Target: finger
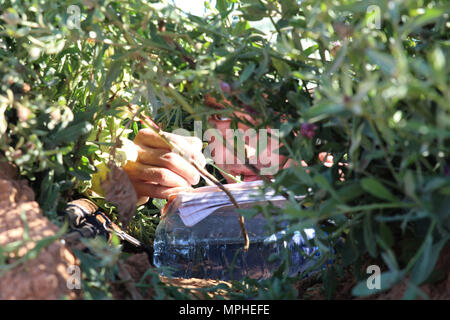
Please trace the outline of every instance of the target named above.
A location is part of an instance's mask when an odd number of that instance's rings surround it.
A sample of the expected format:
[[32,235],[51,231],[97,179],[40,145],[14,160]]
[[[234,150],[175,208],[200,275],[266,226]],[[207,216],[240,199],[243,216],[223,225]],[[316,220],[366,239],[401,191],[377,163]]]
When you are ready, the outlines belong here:
[[324,158],[329,154],[326,152],[321,152],[321,154],[320,152],[318,156],[320,161],[321,162],[322,162],[326,159]]
[[328,167],[332,167],[334,164],[334,159],[332,155],[326,152],[321,152],[323,153],[319,153],[319,159],[323,164],[324,166]]
[[203,168],[205,167],[207,162],[205,156],[200,152],[194,152],[189,155],[194,162],[200,167]]
[[132,182],[145,181],[160,185],[167,187],[189,187],[190,185],[185,179],[168,169],[159,167],[142,164],[138,162],[127,162],[127,164],[123,167]]
[[201,152],[203,145],[202,141],[197,137],[195,136],[179,136],[181,137],[193,148],[191,149],[197,151]]
[[172,134],[168,134],[169,139],[179,148],[185,152],[186,156],[188,156],[197,163],[200,167],[204,167],[206,164],[206,160],[202,152],[203,143],[198,137],[192,136],[183,136]]
[[156,166],[166,168],[181,176],[192,185],[198,184],[200,180],[200,176],[198,172],[188,161],[184,159],[179,155],[173,152],[163,149],[158,149],[141,146],[138,150],[138,162],[143,163],[141,164]]
[[[204,167],[206,164],[206,160],[202,152],[202,141],[197,137],[188,136],[184,136],[168,133],[164,133],[167,138],[174,144],[183,151],[201,167]],[[150,129],[141,129],[138,133],[134,141],[138,146],[145,147],[161,149],[170,150],[170,146],[168,146],[164,140],[156,133]]]
[[155,132],[151,129],[140,129],[134,140],[135,144],[142,146],[165,149],[169,150],[170,148],[164,140]]
[[333,156],[329,155],[326,158],[326,159],[323,163],[324,166],[328,167],[332,167],[334,164],[334,160]]
[[193,189],[189,187],[176,187],[172,188],[143,182],[139,182],[134,185],[135,189],[138,195],[153,198],[168,199],[170,195],[175,195],[181,192]]
[[334,159],[332,155],[326,152],[320,152],[318,156],[320,161],[323,162],[333,162],[333,158]]
[[[170,149],[170,148],[162,137],[152,129],[145,128],[140,130],[139,131],[134,140],[136,144],[155,148]],[[165,137],[172,142],[177,144],[181,148],[186,149],[186,151],[193,150],[202,150],[202,143],[200,139],[196,137],[187,137],[166,132],[163,133]]]
[[138,198],[137,205],[138,206],[142,205],[148,202],[149,198],[148,196],[141,196]]

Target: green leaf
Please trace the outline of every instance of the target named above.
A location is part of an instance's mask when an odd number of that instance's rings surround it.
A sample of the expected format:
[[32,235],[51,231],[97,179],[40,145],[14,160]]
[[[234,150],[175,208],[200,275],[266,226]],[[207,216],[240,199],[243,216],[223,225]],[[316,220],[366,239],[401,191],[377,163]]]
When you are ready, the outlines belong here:
[[394,243],[394,238],[390,229],[385,223],[380,223],[379,228],[379,236],[382,240],[388,247],[392,247],[392,246]]
[[358,251],[356,246],[352,237],[348,237],[345,241],[344,245],[342,249],[342,263],[344,267],[348,266],[356,261],[359,255],[358,256]]
[[377,246],[376,241],[372,227],[372,217],[370,213],[367,213],[364,217],[363,225],[364,229],[364,242],[367,249],[369,253],[373,258],[377,257]]
[[38,201],[42,210],[47,214],[51,211],[56,207],[59,196],[60,189],[60,185],[54,182],[54,172],[50,171],[47,175],[41,182],[41,193]]
[[108,97],[109,91],[114,81],[121,75],[122,71],[122,66],[123,62],[119,61],[115,61],[110,67],[105,79],[104,90],[105,93]]
[[288,64],[285,62],[281,60],[276,58],[272,58],[272,63],[275,68],[282,77],[286,77],[290,74],[291,70]]
[[87,172],[81,170],[75,169],[72,171],[69,172],[78,179],[81,180],[87,181],[91,179],[91,175]]
[[411,281],[417,285],[422,284],[429,276],[432,272],[435,266],[440,253],[443,247],[448,241],[448,237],[445,238],[433,245],[433,237],[431,233],[426,237],[423,251],[415,265],[411,273]]
[[420,288],[413,283],[412,282],[408,282],[408,286],[406,291],[402,299],[405,300],[416,300],[420,297],[421,299],[428,300],[430,299]]
[[[359,184],[355,183],[341,188],[337,191],[337,197],[344,203],[348,202],[354,199],[359,197],[363,192]],[[332,213],[336,211],[336,208],[340,203],[333,198],[325,201],[321,207],[320,212],[320,216],[325,215],[329,216],[334,214]],[[310,175],[304,174],[308,177]]]
[[93,126],[88,122],[87,121],[83,121],[81,122],[76,124],[65,128],[61,130],[54,135],[53,141],[58,144],[61,143],[68,143],[73,142],[79,138],[82,135],[89,133]]
[[389,201],[396,202],[398,201],[387,188],[376,179],[374,178],[364,178],[362,179],[361,180],[361,185],[363,189],[378,198]]
[[307,57],[319,49],[319,45],[313,45],[309,47],[303,51],[303,55],[304,53],[305,57]]
[[368,49],[369,50],[366,50],[367,57],[368,56],[370,61],[375,64],[379,66],[382,71],[391,76],[395,74],[397,70],[397,63],[393,57],[385,53],[379,52],[372,50]]
[[425,192],[432,192],[437,189],[439,189],[448,184],[450,184],[450,182],[448,178],[438,177],[434,177],[433,179],[428,182],[425,186],[423,190]]
[[252,4],[254,5],[249,5],[241,7],[240,9],[243,13],[243,15],[246,20],[253,21],[258,21],[265,17],[266,15],[267,10],[265,6],[261,4]]
[[293,16],[298,12],[299,8],[299,6],[296,0],[281,0],[281,5],[283,18],[289,18]]
[[305,116],[306,119],[310,119],[314,118],[316,121],[321,120],[339,113],[345,110],[345,107],[341,104],[335,103],[323,102],[310,108],[306,111]]
[[227,14],[227,7],[228,5],[227,0],[217,0],[216,3],[216,7],[220,14],[223,19]]
[[346,185],[340,188],[338,192],[339,197],[341,198],[343,202],[348,202],[359,197],[363,192],[360,187],[358,183],[351,183],[353,184]]
[[137,123],[138,122],[133,122],[132,128],[133,130],[134,135],[136,136],[138,133],[139,129]]
[[240,21],[238,22],[237,22],[232,31],[232,35],[235,36],[242,36],[250,26],[248,22],[246,21]]
[[280,127],[280,133],[279,137],[282,138],[284,138],[288,136],[292,131],[292,128],[293,130],[295,124],[291,122],[284,122],[286,123],[282,123]]
[[251,75],[254,71],[256,67],[256,64],[252,62],[248,65],[247,65],[241,74],[239,78],[239,83],[241,84],[247,80]]
[[166,199],[161,199],[155,198],[152,200],[152,204],[156,207],[161,210],[165,205],[166,205],[167,201]]
[[314,176],[313,181],[321,188],[327,191],[331,194],[334,199],[340,203],[342,203],[342,201],[332,186],[329,182],[323,175],[319,174],[318,174]]
[[404,177],[404,186],[405,194],[413,198],[415,198],[415,183],[412,171],[411,170],[407,170]]
[[389,250],[385,252],[380,253],[383,260],[389,269],[389,270],[394,271],[399,271],[399,266],[396,258],[395,255],[392,250]]
[[375,294],[388,290],[399,281],[403,278],[403,273],[398,271],[391,271],[385,272],[380,274],[380,288],[369,289],[367,282],[367,278],[358,283],[352,290],[352,295],[360,297],[369,296]]
[[308,186],[312,186],[313,185],[313,181],[310,175],[310,174],[307,173],[305,168],[300,166],[293,166],[293,167],[286,169],[288,170],[292,170],[295,176],[293,177],[298,177],[299,180],[304,184]]
[[338,283],[336,273],[334,266],[331,266],[325,273],[323,284],[324,286],[326,297],[328,300],[332,299],[334,295],[337,288]]
[[425,25],[433,22],[439,19],[439,18],[444,19],[443,14],[445,13],[444,9],[438,8],[427,8],[424,14],[421,15],[412,19],[405,24],[401,29],[402,37],[405,37],[413,31]]

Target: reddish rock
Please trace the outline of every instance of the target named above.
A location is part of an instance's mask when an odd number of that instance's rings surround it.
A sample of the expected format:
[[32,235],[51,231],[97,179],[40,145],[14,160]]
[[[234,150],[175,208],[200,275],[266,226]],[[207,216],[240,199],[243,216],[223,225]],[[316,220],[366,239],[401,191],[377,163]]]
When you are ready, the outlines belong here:
[[[28,240],[14,252],[9,252],[8,261],[10,268],[7,272],[1,275],[0,282],[0,299],[48,299],[76,298],[79,293],[75,290],[70,290],[67,286],[67,282],[71,276],[68,272],[68,267],[77,264],[76,258],[61,242],[55,241],[39,251],[38,256],[23,257],[35,247],[38,241],[55,235],[58,231],[58,227],[49,221],[41,212],[38,204],[34,199],[34,193],[25,181],[13,180],[17,176],[13,167],[0,162],[0,247],[24,240],[25,226],[28,227]],[[20,261],[21,257],[25,261]]]

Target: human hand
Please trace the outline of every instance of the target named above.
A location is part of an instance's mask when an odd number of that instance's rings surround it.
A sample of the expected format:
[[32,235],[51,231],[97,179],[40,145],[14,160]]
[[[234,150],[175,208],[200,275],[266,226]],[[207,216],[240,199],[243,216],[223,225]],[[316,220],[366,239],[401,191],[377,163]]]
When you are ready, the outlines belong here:
[[[198,172],[188,161],[178,154],[170,150],[170,148],[160,136],[150,129],[141,129],[134,140],[138,153],[137,161],[128,161],[123,168],[128,175],[135,189],[139,199],[138,204],[142,204],[148,201],[149,198],[156,198],[167,199],[170,195],[193,188],[190,186],[198,184],[200,180],[200,176]],[[206,160],[202,153],[202,141],[196,137],[188,137],[167,133],[165,133],[166,137],[184,151],[186,155],[196,162],[201,167],[206,166]]]
[[[324,166],[328,167],[332,167],[334,164],[334,157],[330,154],[326,152],[323,152],[319,154],[319,159],[323,164]],[[338,164],[337,164],[339,168],[338,170],[339,178],[340,181],[345,181],[344,173],[342,169],[343,167],[347,167],[348,165],[348,163],[338,162]]]
[[318,156],[320,161],[322,162],[324,166],[328,167],[332,167],[334,164],[334,157],[330,154],[326,152],[320,152]]

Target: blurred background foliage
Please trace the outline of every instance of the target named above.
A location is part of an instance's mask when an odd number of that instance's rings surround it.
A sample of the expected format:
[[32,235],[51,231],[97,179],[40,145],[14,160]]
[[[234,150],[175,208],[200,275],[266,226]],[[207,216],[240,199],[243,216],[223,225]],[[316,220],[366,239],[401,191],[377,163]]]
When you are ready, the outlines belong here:
[[[123,108],[130,104],[140,105],[166,132],[181,127],[192,131],[194,119],[201,121],[207,129],[207,116],[216,111],[208,108],[205,98],[228,99],[234,105],[220,112],[232,117],[235,110],[243,110],[259,120],[258,128],[280,128],[281,152],[298,162],[305,160],[310,167],[296,166],[280,171],[271,186],[279,191],[286,190],[292,197],[287,207],[277,214],[290,221],[288,233],[314,226],[318,237],[313,241],[323,252],[321,263],[334,261],[316,276],[328,298],[333,298],[337,285],[348,269],[358,284],[352,289],[355,297],[374,294],[366,285],[368,263],[381,265],[383,291],[400,282],[407,283],[406,298],[426,295],[418,289],[421,284],[442,279],[443,275],[433,271],[439,254],[449,241],[450,187],[450,91],[448,58],[450,47],[450,4],[443,0],[398,1],[312,0],[217,0],[214,7],[208,4],[205,17],[184,13],[169,3],[158,1],[79,0],[62,2],[39,0],[0,0],[0,151],[31,183],[44,214],[60,226],[57,214],[69,200],[88,195],[114,216],[114,207],[103,201],[98,187],[99,171],[108,159],[109,149],[120,134],[123,143],[115,160],[122,164],[130,155],[129,142],[143,125],[131,120]],[[116,250],[114,246],[96,250],[103,259],[92,259],[79,253],[83,263],[83,284],[86,298],[110,297],[108,284],[114,280]],[[236,298],[296,298],[294,286],[304,274],[289,279],[284,271],[289,265],[285,262],[273,278],[259,282],[248,279],[235,283],[236,290],[228,294]],[[151,243],[162,202],[155,199],[151,205],[139,207],[128,231],[140,239]],[[188,291],[182,294],[159,281],[155,269],[147,273],[156,289],[155,298],[191,297]],[[325,167],[317,159],[320,151],[334,155],[335,167]],[[295,193],[308,195],[300,204],[293,199]]]

